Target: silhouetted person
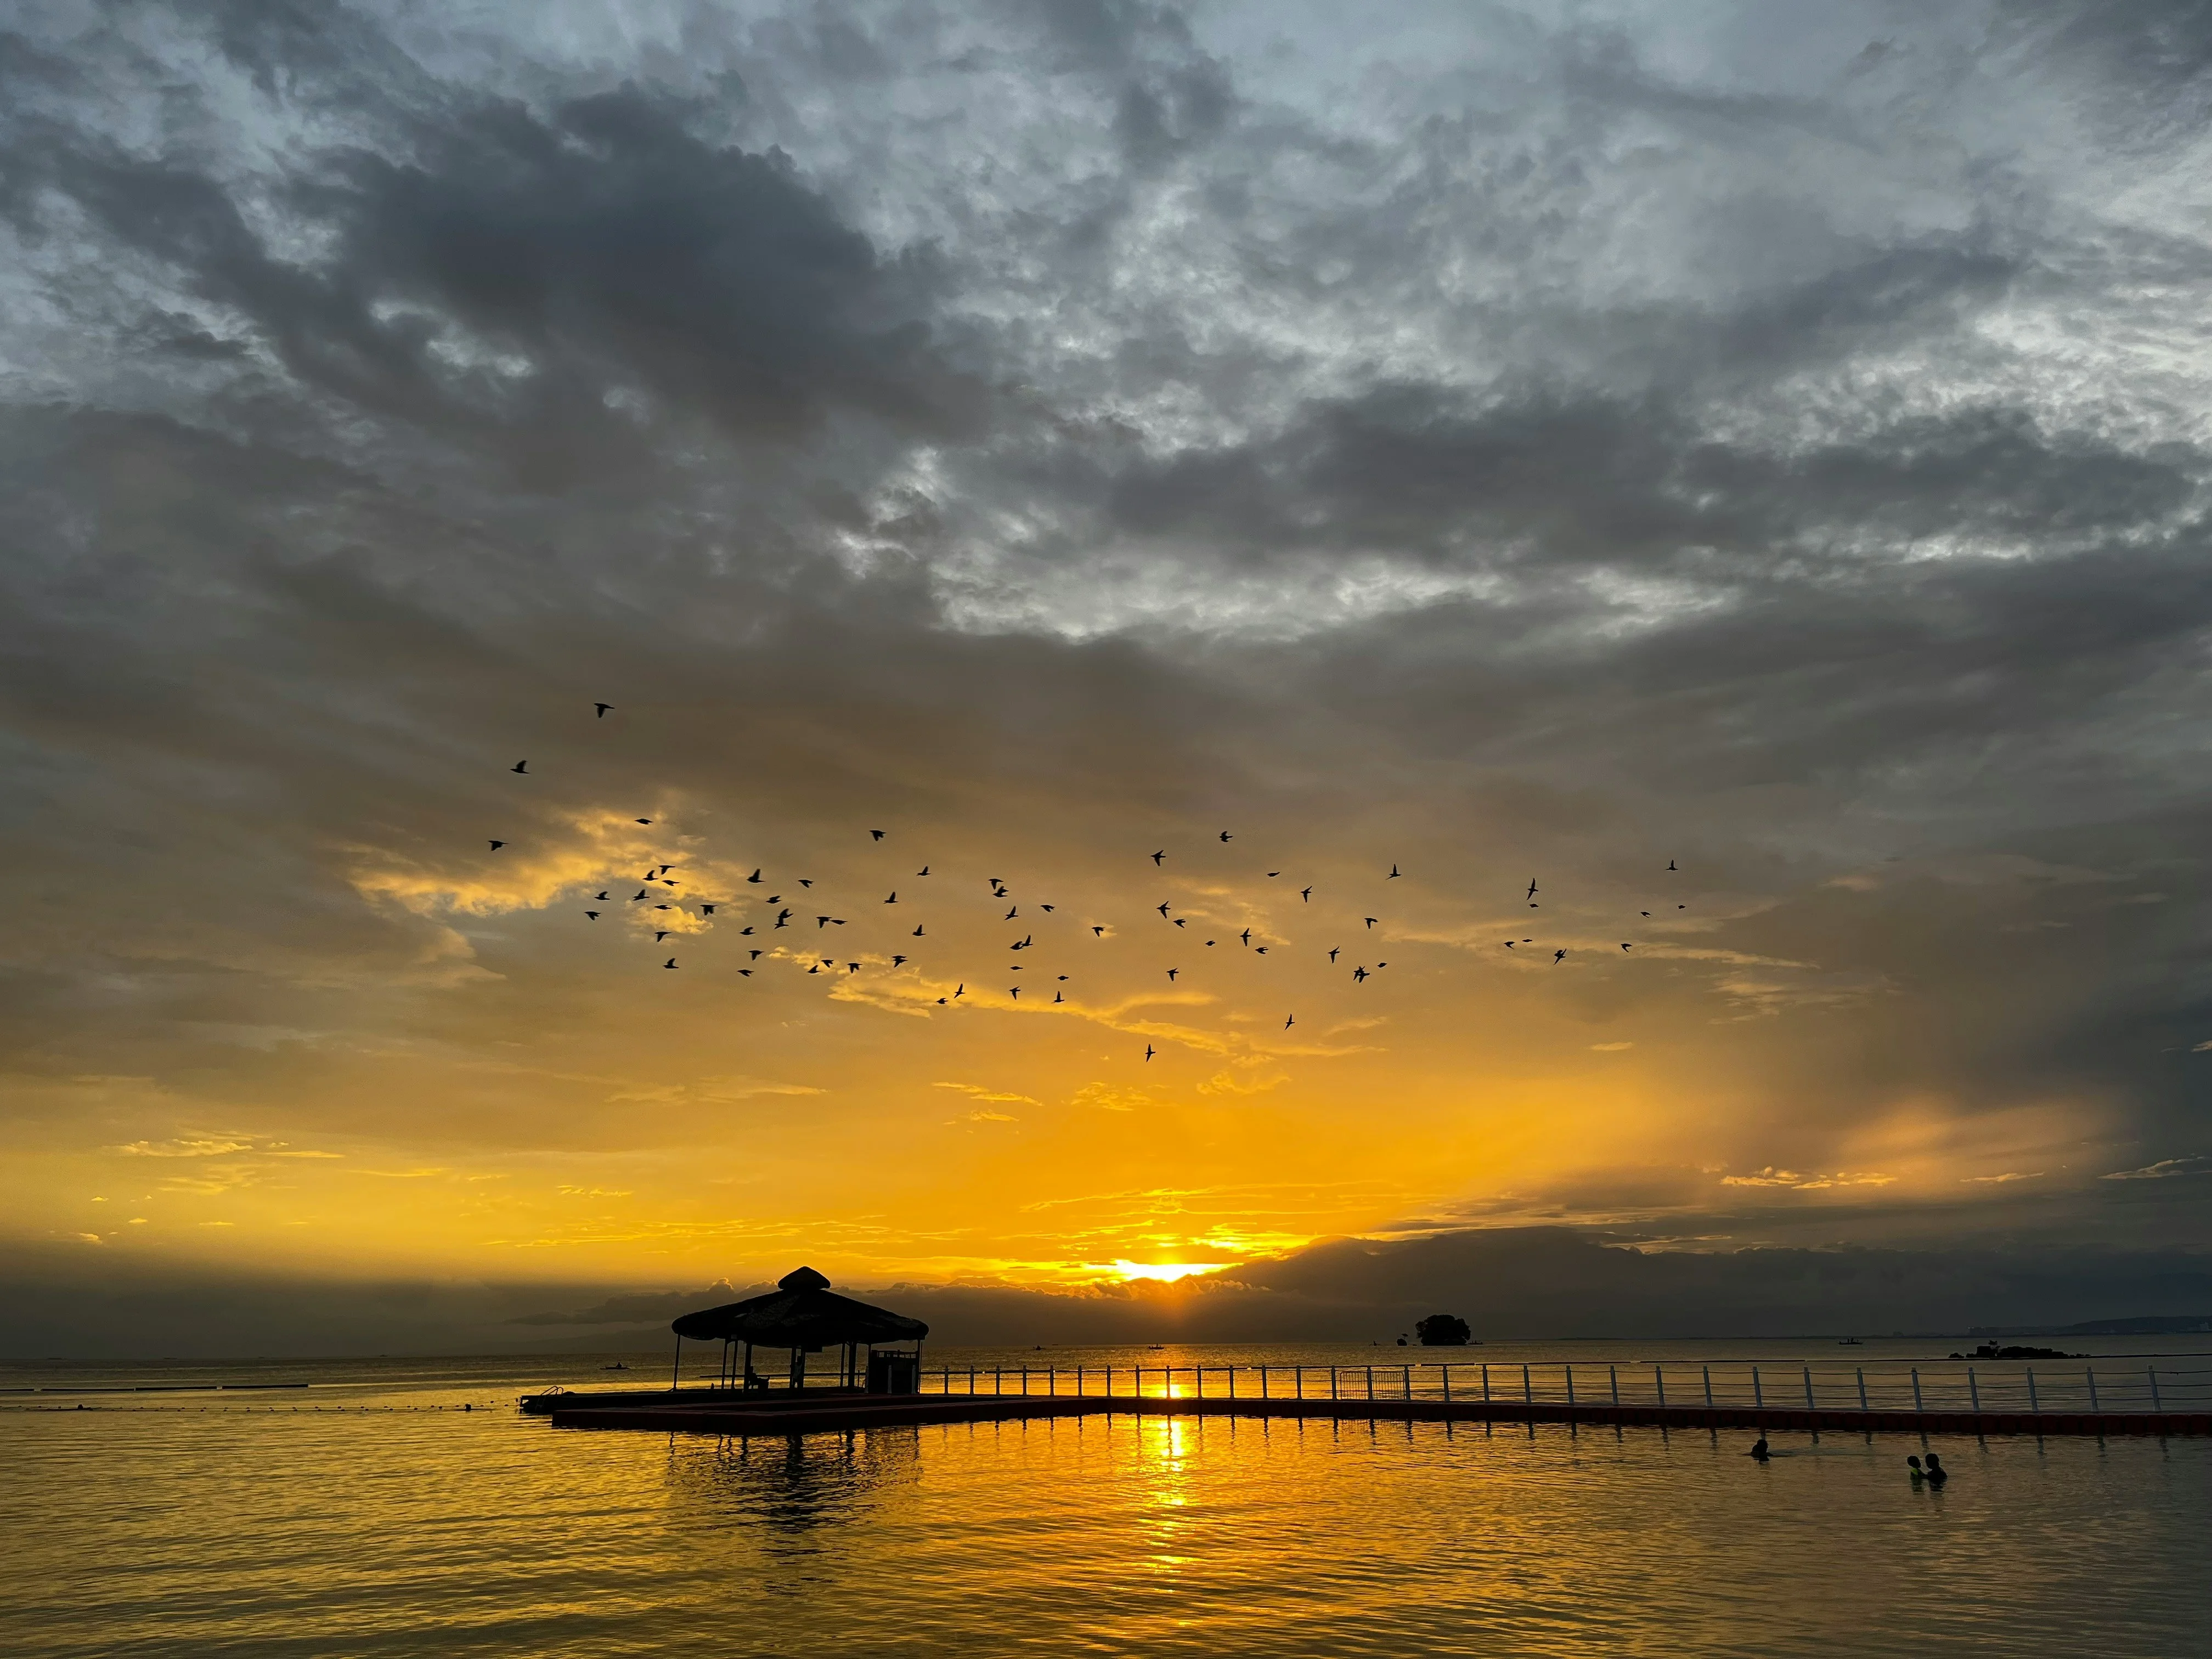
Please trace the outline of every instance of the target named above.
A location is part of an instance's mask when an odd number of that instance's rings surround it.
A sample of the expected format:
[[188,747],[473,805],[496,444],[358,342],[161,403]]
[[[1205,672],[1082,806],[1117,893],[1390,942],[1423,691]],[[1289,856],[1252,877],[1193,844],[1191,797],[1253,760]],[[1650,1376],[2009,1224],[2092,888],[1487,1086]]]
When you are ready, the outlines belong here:
[[1938,1454],[1931,1452],[1927,1456],[1925,1462],[1925,1478],[1929,1485],[1940,1489],[1948,1480],[1948,1474],[1942,1466]]
[[1770,1460],[1771,1453],[1767,1440],[1763,1432],[1747,1455],[1753,1459],[1763,1462]]
[[1925,1475],[1919,1457],[1916,1455],[1908,1455],[1906,1461],[1910,1473],[1911,1484],[1917,1489],[1924,1484]]

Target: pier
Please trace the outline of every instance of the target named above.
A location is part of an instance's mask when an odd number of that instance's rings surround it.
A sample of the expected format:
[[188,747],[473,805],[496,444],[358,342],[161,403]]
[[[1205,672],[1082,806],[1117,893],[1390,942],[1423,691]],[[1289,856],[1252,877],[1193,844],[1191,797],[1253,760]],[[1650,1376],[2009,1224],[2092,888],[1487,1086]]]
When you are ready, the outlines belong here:
[[1247,1366],[939,1369],[920,1376],[915,1392],[875,1394],[852,1388],[738,1390],[720,1386],[633,1392],[552,1393],[524,1397],[521,1408],[562,1427],[702,1432],[738,1437],[799,1434],[882,1426],[1109,1415],[1612,1425],[1945,1435],[2198,1436],[2212,1434],[2212,1370],[2112,1366],[1788,1365],[1761,1364],[1528,1364],[1405,1363],[1376,1366]]

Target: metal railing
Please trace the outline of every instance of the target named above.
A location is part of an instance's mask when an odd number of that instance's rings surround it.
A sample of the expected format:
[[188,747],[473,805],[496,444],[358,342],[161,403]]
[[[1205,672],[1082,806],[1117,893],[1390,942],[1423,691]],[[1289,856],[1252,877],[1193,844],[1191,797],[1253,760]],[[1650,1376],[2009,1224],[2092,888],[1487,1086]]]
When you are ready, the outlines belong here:
[[1441,1402],[1986,1413],[2166,1413],[2212,1410],[2212,1370],[2107,1364],[1917,1364],[1886,1361],[1846,1366],[1762,1362],[1531,1363],[1405,1363],[1364,1366],[1232,1365],[937,1368],[921,1373],[921,1391],[931,1395],[1108,1395],[1169,1399],[1199,1398]]

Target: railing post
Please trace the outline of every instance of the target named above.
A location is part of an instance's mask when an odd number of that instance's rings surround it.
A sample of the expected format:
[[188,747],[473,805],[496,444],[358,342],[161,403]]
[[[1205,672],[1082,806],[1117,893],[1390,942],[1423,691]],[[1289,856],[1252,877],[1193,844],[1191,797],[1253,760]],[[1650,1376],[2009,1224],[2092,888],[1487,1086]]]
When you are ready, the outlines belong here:
[[1571,1361],[1563,1364],[1565,1377],[1567,1402],[1571,1409],[1576,1404],[1576,1394]]
[[1264,1400],[1269,1397],[1269,1369],[1264,1363],[1259,1369],[1261,1383],[1261,1397]]
[[1232,1364],[1228,1369],[1228,1395],[1232,1400],[1237,1397],[1237,1381],[1238,1367]]
[[1863,1412],[1869,1409],[1869,1404],[1863,1364],[1856,1368],[1856,1387],[1860,1407]]
[[1715,1402],[1713,1398],[1710,1364],[1705,1363],[1701,1368],[1705,1402],[1709,1411],[1714,1408]]
[[1917,1366],[1911,1369],[1911,1374],[1916,1415],[1923,1415],[1924,1409],[1919,1374]]
[[1764,1410],[1763,1390],[1758,1365],[1754,1364],[1751,1367],[1751,1376],[1753,1387],[1755,1409]]
[[2154,1365],[2146,1369],[2154,1413],[2163,1414],[2162,1401],[2157,1381]]
[[2101,1409],[2093,1367],[2085,1367],[2085,1374],[2093,1413],[2100,1413]]
[[1329,1398],[1333,1401],[1339,1399],[1339,1368],[1333,1364],[1329,1369]]
[[1810,1372],[1809,1364],[1804,1366],[1804,1390],[1807,1407],[1808,1410],[1817,1410],[1814,1386]]
[[1055,1397],[1057,1393],[1056,1367],[1048,1367],[1048,1393]]
[[1611,1403],[1617,1407],[1620,1403],[1620,1399],[1617,1369],[1617,1365],[1609,1364],[1608,1369]]
[[1533,1387],[1529,1365],[1524,1363],[1522,1367],[1524,1384],[1524,1403],[1533,1407]]
[[1301,1401],[1304,1397],[1303,1376],[1304,1368],[1302,1364],[1295,1367],[1294,1382],[1294,1396]]
[[2027,1380],[2032,1413],[2040,1415],[2039,1399],[2034,1374],[2032,1366],[2027,1370]]
[[1445,1403],[1449,1404],[1451,1401],[1450,1364],[1445,1364],[1441,1366],[1442,1378],[1443,1397]]
[[1374,1399],[1374,1367],[1370,1364],[1365,1368],[1365,1398],[1370,1401]]
[[1401,1366],[1401,1388],[1404,1397],[1410,1401],[1413,1397],[1411,1387],[1410,1370],[1410,1364]]
[[1489,1364],[1486,1362],[1481,1364],[1480,1373],[1481,1376],[1482,1395],[1486,1408],[1490,1405],[1492,1396]]
[[1978,1381],[1973,1366],[1969,1366],[1967,1372],[1971,1408],[1978,1416],[1980,1412]]
[[1658,1406],[1663,1409],[1666,1404],[1663,1374],[1663,1365],[1658,1362],[1654,1362],[1655,1379]]

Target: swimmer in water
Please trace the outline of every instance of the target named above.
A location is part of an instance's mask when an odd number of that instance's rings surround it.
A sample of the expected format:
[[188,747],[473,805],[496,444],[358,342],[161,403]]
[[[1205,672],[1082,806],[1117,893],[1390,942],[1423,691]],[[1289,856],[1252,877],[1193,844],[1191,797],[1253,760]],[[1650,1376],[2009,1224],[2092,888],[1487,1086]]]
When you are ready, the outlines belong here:
[[1926,1458],[1925,1476],[1929,1485],[1940,1489],[1948,1480],[1948,1472],[1942,1467],[1938,1455],[1932,1452]]
[[1917,1455],[1909,1455],[1906,1460],[1910,1472],[1910,1479],[1913,1486],[1917,1487],[1923,1485],[1925,1478],[1920,1458]]
[[1747,1455],[1754,1460],[1763,1462],[1769,1461],[1771,1454],[1767,1439],[1763,1433]]

